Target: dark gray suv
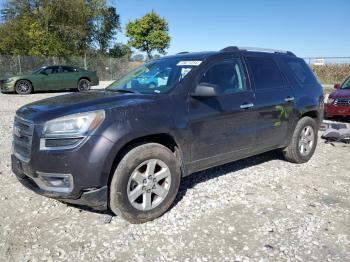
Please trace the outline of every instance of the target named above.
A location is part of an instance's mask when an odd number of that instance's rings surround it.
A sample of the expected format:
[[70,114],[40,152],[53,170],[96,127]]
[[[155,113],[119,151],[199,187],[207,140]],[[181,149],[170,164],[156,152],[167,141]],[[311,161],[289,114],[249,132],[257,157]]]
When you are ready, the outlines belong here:
[[74,204],[80,204],[99,209],[110,209],[132,223],[142,223],[161,216],[171,205],[177,193],[182,177],[201,170],[276,149],[282,149],[286,160],[296,163],[308,162],[316,148],[318,127],[322,118],[323,100],[322,88],[304,61],[290,52],[274,50],[253,50],[246,48],[229,47],[217,52],[182,53],[152,61],[133,70],[104,90],[65,95],[34,102],[17,110],[14,125],[14,136],[12,160],[13,171],[24,186],[40,194]]

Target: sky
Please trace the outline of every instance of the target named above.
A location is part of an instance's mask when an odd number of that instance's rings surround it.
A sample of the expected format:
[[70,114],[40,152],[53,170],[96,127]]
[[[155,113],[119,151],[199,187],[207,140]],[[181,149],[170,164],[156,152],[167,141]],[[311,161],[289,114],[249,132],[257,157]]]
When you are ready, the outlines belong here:
[[[110,4],[115,6],[120,17],[123,30],[128,20],[134,20],[153,10],[168,21],[171,41],[167,54],[173,54],[184,51],[212,51],[219,50],[227,46],[260,47],[289,50],[302,57],[350,57],[350,0],[209,0],[107,0]],[[119,31],[116,41],[126,43],[128,39]],[[6,0],[0,0],[1,7]]]
[[[227,46],[235,46],[262,47],[289,50],[302,57],[336,57],[350,56],[350,0],[245,0],[127,0],[109,0],[110,4],[114,5],[120,15],[123,29],[127,22],[141,17],[152,9],[168,21],[171,40],[170,47],[166,53],[172,54],[184,51],[208,51],[219,50]],[[126,37],[119,33],[117,37],[118,42],[127,42]]]

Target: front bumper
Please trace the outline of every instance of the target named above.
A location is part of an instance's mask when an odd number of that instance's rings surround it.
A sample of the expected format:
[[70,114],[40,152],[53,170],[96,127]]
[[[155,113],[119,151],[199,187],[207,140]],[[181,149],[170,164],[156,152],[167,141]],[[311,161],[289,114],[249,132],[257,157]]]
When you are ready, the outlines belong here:
[[15,88],[14,87],[14,83],[16,82],[12,81],[14,82],[6,83],[1,83],[0,86],[1,92],[5,92],[3,93],[10,92],[14,92]]
[[[83,143],[76,148],[67,150],[39,150],[38,142],[34,139],[30,158],[28,161],[21,159],[15,155],[11,155],[12,165],[12,169],[20,182],[27,188],[41,195],[63,201],[69,203],[83,205],[102,210],[107,208],[107,187],[110,170],[109,159],[109,155],[110,151],[113,146],[112,142],[102,136],[91,136]],[[58,182],[59,186],[55,187]]]
[[324,113],[325,113],[325,117],[332,117],[336,116],[338,117],[340,116],[345,117],[349,117],[350,115],[350,106],[340,106],[332,104],[325,104]]

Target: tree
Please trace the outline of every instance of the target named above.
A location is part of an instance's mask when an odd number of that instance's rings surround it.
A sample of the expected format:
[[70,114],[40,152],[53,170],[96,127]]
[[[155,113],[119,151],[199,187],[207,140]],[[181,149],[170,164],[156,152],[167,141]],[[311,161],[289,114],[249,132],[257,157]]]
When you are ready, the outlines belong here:
[[152,58],[152,52],[156,50],[157,51],[162,54],[165,54],[165,50],[169,47],[171,38],[168,34],[168,24],[166,20],[162,18],[153,11],[140,18],[134,21],[129,21],[126,26],[126,35],[129,39],[128,44],[133,47],[141,51],[146,52],[148,60]]
[[94,24],[94,37],[99,46],[99,48],[102,53],[106,53],[110,45],[110,41],[113,40],[116,33],[120,28],[120,18],[118,14],[116,13],[116,9],[113,7],[109,7],[107,8],[103,8],[100,10],[100,14],[97,18]]
[[135,55],[131,57],[132,62],[133,61],[142,62],[144,61],[144,56],[141,54],[135,54]]
[[130,47],[124,44],[120,43],[116,43],[110,50],[109,48],[109,55],[112,57],[116,58],[125,57],[129,59],[131,58],[132,52]]
[[58,57],[82,56],[86,53],[94,53],[98,51],[102,53],[106,53],[120,26],[119,21],[119,17],[114,7],[109,7],[106,0],[7,0],[0,12],[1,16],[0,25],[0,54],[17,55],[52,56]]

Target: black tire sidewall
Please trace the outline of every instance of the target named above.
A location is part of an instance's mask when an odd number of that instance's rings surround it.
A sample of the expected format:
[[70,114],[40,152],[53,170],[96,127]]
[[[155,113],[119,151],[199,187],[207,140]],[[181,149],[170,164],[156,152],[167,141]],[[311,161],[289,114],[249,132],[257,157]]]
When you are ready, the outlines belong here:
[[[160,216],[168,210],[175,198],[180,184],[181,176],[180,169],[174,154],[167,148],[158,144],[153,143],[139,146],[129,151],[120,162],[116,169],[111,182],[110,189],[110,207],[114,213],[120,215],[132,223],[140,223],[152,220]],[[127,188],[128,182],[133,170],[145,161],[150,159],[158,159],[164,162],[168,167],[171,173],[171,183],[168,194],[164,200],[158,206],[151,210],[143,211],[136,209],[130,202],[127,195]]]

